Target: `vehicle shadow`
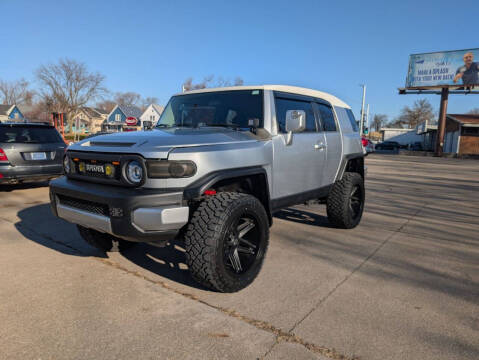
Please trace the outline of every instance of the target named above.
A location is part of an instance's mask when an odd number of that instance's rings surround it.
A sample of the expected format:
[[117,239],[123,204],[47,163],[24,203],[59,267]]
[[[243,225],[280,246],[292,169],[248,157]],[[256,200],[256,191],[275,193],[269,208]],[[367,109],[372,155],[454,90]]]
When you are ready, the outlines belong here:
[[0,192],[9,192],[17,190],[22,190],[46,187],[49,185],[49,181],[43,181],[41,182],[24,183],[14,184],[0,184]]
[[186,264],[186,258],[183,240],[176,239],[169,242],[167,246],[161,248],[143,243],[139,244],[121,253],[123,256],[134,264],[152,273],[184,285],[198,289],[207,290],[192,279]]
[[285,208],[274,213],[273,216],[279,219],[290,221],[302,224],[324,227],[329,228],[333,228],[333,227],[326,216],[320,215],[312,212],[297,208]]
[[[75,225],[55,217],[51,212],[49,204],[40,204],[20,210],[17,215],[20,220],[15,224],[16,229],[26,238],[38,244],[59,252],[63,254],[72,256],[89,257],[108,258],[108,254],[101,251],[87,244],[81,237]],[[184,246],[181,240],[173,240],[166,247],[160,248],[143,243],[139,243],[129,249],[122,251],[121,255],[132,263],[152,273],[167,279],[195,288],[204,289],[191,278],[187,267]]]

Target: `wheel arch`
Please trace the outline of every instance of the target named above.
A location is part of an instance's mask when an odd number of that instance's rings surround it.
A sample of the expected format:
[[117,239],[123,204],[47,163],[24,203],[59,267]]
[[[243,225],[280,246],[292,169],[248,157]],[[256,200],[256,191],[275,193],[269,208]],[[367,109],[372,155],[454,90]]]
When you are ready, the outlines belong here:
[[184,190],[184,200],[194,200],[202,198],[206,190],[212,189],[218,191],[236,191],[250,194],[258,198],[264,207],[267,213],[270,225],[272,225],[272,215],[270,201],[269,184],[266,170],[260,166],[242,168],[221,170],[210,173],[195,181]]
[[337,182],[343,178],[345,172],[351,172],[358,173],[364,178],[365,174],[364,167],[364,154],[363,153],[359,154],[353,154],[345,155],[341,163],[339,171],[336,180]]

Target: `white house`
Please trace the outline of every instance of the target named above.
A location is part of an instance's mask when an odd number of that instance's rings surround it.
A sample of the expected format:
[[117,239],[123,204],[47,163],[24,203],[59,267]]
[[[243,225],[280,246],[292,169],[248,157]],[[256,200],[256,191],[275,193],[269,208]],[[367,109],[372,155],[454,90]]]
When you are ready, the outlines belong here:
[[418,134],[417,129],[390,128],[381,128],[380,132],[382,136],[382,141],[395,141],[402,145],[407,145],[412,144],[416,142],[422,142],[422,136]]
[[142,129],[146,125],[155,126],[159,119],[161,114],[163,111],[164,107],[156,104],[150,104],[143,113],[140,117],[141,125]]

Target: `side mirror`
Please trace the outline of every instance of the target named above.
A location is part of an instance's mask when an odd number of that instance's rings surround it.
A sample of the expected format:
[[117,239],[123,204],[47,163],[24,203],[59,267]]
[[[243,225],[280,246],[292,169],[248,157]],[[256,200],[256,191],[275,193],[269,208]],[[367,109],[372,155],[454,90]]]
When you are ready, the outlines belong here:
[[288,134],[287,138],[286,145],[290,145],[292,142],[292,134],[295,133],[304,131],[306,127],[306,114],[304,110],[287,110],[286,114],[286,118],[285,129]]

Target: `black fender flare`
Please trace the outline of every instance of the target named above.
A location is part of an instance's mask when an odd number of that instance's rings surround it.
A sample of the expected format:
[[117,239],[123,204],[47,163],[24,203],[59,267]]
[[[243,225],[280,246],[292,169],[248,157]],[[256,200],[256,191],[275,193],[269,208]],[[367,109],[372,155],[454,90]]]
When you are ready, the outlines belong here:
[[233,169],[225,169],[216,171],[206,174],[189,185],[184,189],[183,196],[184,200],[191,200],[199,198],[203,195],[205,191],[213,186],[220,181],[230,179],[246,177],[254,175],[260,175],[264,176],[265,184],[266,188],[264,190],[267,198],[265,199],[266,203],[264,205],[271,222],[272,221],[269,186],[268,178],[266,170],[261,166],[254,166],[250,167],[245,167]]

